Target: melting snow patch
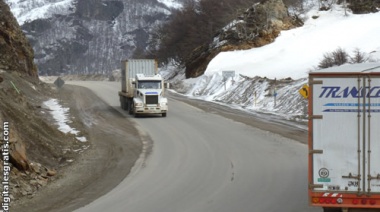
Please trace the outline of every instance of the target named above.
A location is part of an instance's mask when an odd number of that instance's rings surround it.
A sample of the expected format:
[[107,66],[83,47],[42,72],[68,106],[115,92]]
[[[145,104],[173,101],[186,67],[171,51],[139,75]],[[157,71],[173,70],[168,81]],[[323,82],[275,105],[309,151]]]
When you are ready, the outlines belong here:
[[[57,99],[51,99],[49,100],[44,102],[43,104],[49,109],[51,114],[55,120],[57,124],[60,131],[64,133],[68,133],[76,135],[80,132],[74,128],[70,127],[67,123],[71,123],[71,122],[68,118],[68,116],[69,108],[65,108],[63,107],[59,104]],[[81,137],[76,137],[77,140],[82,142],[86,142],[88,140],[83,136]]]
[[82,142],[86,142],[87,141],[86,137],[82,136],[83,137],[76,137],[76,139]]
[[170,8],[174,8],[178,9],[182,8],[182,4],[181,4],[174,0],[159,0],[157,1],[166,5],[166,6]]

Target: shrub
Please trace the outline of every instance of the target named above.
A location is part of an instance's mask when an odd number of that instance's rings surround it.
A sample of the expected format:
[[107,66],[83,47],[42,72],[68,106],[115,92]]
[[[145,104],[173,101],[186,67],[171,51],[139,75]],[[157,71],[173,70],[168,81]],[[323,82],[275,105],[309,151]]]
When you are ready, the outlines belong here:
[[319,62],[318,67],[319,69],[330,68],[328,67],[338,66],[342,65],[346,63],[352,63],[350,64],[357,63],[362,63],[370,61],[373,61],[369,55],[363,52],[361,52],[357,47],[353,52],[353,56],[350,56],[346,51],[339,47],[339,48],[332,52],[323,54],[323,59]]
[[338,49],[330,53],[325,53],[322,60],[319,64],[318,67],[322,69],[334,66],[338,66],[344,64],[348,62],[349,56],[346,52],[346,51],[341,48],[338,48]]

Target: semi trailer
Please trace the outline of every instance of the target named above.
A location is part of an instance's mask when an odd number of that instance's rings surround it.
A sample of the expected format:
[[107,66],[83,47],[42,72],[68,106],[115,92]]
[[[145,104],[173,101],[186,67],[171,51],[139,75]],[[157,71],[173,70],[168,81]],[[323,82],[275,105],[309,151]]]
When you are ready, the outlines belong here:
[[344,65],[311,72],[309,76],[308,135],[308,186],[309,204],[313,206],[322,207],[324,211],[344,212],[365,211],[380,211],[380,63],[365,63],[359,64]]

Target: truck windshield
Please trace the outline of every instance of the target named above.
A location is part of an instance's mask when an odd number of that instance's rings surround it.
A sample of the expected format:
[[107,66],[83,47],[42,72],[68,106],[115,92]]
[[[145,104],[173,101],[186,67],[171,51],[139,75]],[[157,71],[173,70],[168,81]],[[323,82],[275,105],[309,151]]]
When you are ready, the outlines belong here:
[[139,81],[138,84],[138,88],[145,89],[161,89],[161,81]]

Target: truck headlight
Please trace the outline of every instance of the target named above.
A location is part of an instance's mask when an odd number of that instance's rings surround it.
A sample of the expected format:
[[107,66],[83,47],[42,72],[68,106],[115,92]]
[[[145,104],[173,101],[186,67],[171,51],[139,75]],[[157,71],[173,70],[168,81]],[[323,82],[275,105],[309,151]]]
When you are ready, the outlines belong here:
[[160,102],[160,106],[167,106],[168,104],[168,102],[166,98],[161,98]]
[[136,107],[142,107],[143,105],[143,103],[135,103]]

